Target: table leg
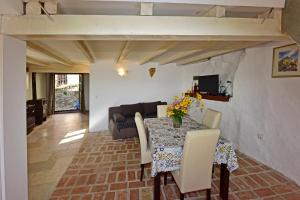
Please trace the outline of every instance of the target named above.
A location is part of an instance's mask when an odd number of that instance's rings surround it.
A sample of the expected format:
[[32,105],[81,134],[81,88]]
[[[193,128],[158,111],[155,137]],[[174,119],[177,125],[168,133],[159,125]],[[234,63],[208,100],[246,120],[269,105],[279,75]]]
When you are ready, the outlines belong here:
[[221,164],[220,182],[220,196],[222,199],[223,200],[228,200],[229,181],[230,172],[229,172],[227,168],[227,164]]
[[152,199],[156,200],[160,200],[160,183],[161,173],[157,173],[157,174],[154,178],[154,192],[153,194],[154,198]]

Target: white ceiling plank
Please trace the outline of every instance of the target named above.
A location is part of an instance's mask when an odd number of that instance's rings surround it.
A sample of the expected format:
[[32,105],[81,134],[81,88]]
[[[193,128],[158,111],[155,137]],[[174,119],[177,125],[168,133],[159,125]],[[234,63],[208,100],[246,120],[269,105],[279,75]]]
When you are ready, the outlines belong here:
[[52,49],[45,45],[34,43],[30,41],[27,41],[27,48],[28,48],[43,54],[54,59],[63,64],[69,66],[73,65],[73,62],[69,59],[62,55],[61,53],[57,52],[53,49]]
[[171,49],[175,47],[176,46],[176,42],[171,42],[173,43],[170,43],[166,45],[164,45],[157,50],[156,52],[151,55],[147,56],[144,58],[143,59],[140,63],[140,65],[143,65],[150,62],[155,59],[163,55]]
[[82,53],[88,60],[91,63],[95,63],[96,58],[93,52],[86,42],[82,40],[83,41],[74,41],[75,44]]
[[[221,55],[236,51],[247,48],[262,44],[264,43],[260,42],[254,42],[242,43],[243,42],[232,45],[220,44],[222,45],[203,51],[205,52],[190,57],[176,62],[177,65],[187,65],[199,62],[203,61],[201,60],[209,59],[212,57],[220,56]],[[223,49],[222,47],[223,45]]]
[[186,58],[192,56],[196,54],[198,54],[204,51],[205,50],[201,49],[199,50],[195,50],[182,53],[173,57],[173,58],[160,62],[159,63],[160,65],[164,65],[172,63],[176,63],[176,62]]
[[196,59],[194,59],[190,61],[186,62],[181,62],[175,64],[179,65],[188,65],[196,63],[201,62],[204,60],[207,60],[213,57],[219,56],[229,53],[243,49],[244,48],[235,48],[233,49],[220,50],[210,51],[208,52],[203,54],[202,56]]
[[278,21],[275,19],[266,19],[262,25],[261,19],[237,18],[196,17],[178,17],[156,16],[112,16],[90,15],[52,15],[53,21],[49,20],[46,16],[4,16],[2,19],[3,24],[1,33],[18,37],[25,40],[44,39],[68,40],[72,39],[81,40],[83,39],[88,40],[96,39],[101,40],[114,40],[118,39],[123,40],[183,40],[202,40],[219,41],[223,40],[232,41],[280,41],[288,39],[287,35],[283,34],[278,27]]
[[26,58],[26,62],[32,64],[40,66],[49,66],[49,63],[44,62],[39,60],[32,57],[27,56]]
[[[163,3],[180,4],[196,4],[209,5],[230,6],[241,6],[262,7],[269,7],[280,8],[284,8],[285,4],[285,0],[80,0],[78,1],[91,2],[138,2],[136,3],[143,2]],[[62,0],[65,1],[71,1],[69,0]]]

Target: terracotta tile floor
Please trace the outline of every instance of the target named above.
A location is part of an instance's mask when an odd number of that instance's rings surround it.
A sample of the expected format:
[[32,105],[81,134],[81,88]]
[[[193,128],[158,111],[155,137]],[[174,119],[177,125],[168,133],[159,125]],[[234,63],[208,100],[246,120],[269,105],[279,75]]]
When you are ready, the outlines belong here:
[[73,113],[69,114],[63,114],[53,115],[45,122],[41,125],[36,127],[27,137],[28,161],[29,195],[29,200],[47,200],[49,199],[59,180],[70,164],[73,158],[73,156],[77,154],[81,145],[83,138],[76,137],[77,133],[76,131],[86,129],[88,125],[88,116],[77,113]]
[[[109,132],[98,134],[88,134],[79,151],[57,185],[55,190],[52,195],[51,200],[56,200],[60,199],[65,200],[115,199],[115,200],[130,199],[152,199],[153,178],[150,177],[150,166],[146,167],[145,176],[143,182],[139,182],[140,168],[139,161],[140,157],[139,148],[139,143],[137,139],[132,139],[113,141]],[[231,175],[230,182],[230,199],[277,199],[300,200],[300,187],[277,172],[257,162],[242,154],[238,153],[240,168]],[[169,176],[168,186],[162,186],[162,199],[179,199],[179,190]],[[212,199],[219,199],[218,193],[219,183],[219,170],[216,168],[212,184]],[[205,192],[195,192],[185,195],[186,199],[205,199]]]

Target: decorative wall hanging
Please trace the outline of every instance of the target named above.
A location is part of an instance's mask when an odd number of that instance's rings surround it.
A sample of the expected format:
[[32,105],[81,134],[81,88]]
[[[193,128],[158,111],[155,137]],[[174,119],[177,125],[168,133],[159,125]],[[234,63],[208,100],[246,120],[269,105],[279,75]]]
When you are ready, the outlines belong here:
[[149,71],[149,74],[151,78],[153,77],[156,71],[156,68],[151,68],[147,71]]
[[300,76],[300,68],[299,51],[299,47],[295,44],[291,44],[293,45],[288,45],[276,48],[274,48],[273,53],[273,60],[272,77],[291,77]]

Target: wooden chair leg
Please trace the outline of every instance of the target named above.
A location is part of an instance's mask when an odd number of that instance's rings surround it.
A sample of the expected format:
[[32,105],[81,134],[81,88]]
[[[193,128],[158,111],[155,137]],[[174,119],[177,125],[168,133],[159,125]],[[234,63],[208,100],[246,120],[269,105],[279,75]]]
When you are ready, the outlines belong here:
[[139,165],[141,166],[141,170],[140,181],[144,180],[143,179],[144,171],[144,164]]
[[180,193],[180,200],[184,200],[184,194],[182,193]]
[[164,184],[166,187],[167,183],[167,180],[168,172],[165,172],[164,175]]
[[211,199],[211,189],[208,189],[206,190],[207,200],[209,200]]

